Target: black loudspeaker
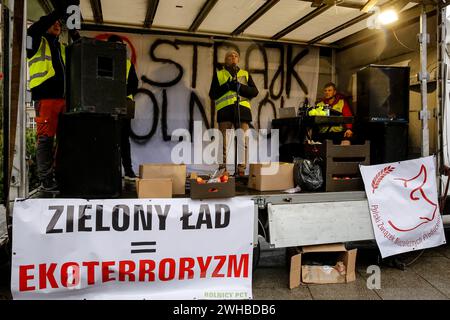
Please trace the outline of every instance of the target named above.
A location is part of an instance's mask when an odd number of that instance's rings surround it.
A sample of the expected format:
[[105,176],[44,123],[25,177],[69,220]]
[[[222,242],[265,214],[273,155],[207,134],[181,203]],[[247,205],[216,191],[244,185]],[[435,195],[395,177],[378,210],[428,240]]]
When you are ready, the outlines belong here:
[[385,122],[368,122],[363,124],[360,129],[364,133],[365,139],[370,140],[371,148],[371,165],[407,160],[408,158],[408,123],[399,121],[387,121]]
[[67,98],[67,111],[76,113],[85,112],[111,114],[127,114],[126,101],[126,45],[119,43],[114,43],[83,37],[70,45],[67,49],[67,74],[66,78]]
[[410,67],[400,67],[373,65],[370,65],[357,72],[357,109],[356,116],[359,121],[386,121],[391,120],[408,121],[409,109],[409,87]]
[[55,165],[56,178],[60,189],[61,195],[65,197],[100,198],[115,198],[120,196],[122,187],[121,174],[120,135],[120,121],[114,116],[94,114],[63,114],[60,120],[58,135],[58,144]]
[[301,117],[296,118],[272,119],[272,129],[276,129],[279,130],[279,161],[284,162],[293,162],[294,158],[300,157],[304,157],[304,146],[306,127],[303,122]]

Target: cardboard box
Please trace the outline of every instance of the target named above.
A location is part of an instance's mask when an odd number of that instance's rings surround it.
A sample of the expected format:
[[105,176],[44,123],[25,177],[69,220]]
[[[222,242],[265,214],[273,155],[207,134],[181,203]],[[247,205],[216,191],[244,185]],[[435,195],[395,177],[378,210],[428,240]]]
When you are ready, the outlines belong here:
[[345,270],[341,271],[337,271],[337,266],[313,266],[307,265],[302,267],[301,273],[302,275],[302,282],[307,284],[308,283],[320,284],[341,283],[346,283]]
[[264,175],[262,171],[263,168],[269,169],[270,164],[250,164],[249,178],[248,183],[248,188],[255,189],[261,191],[276,191],[289,189],[294,187],[294,182],[293,173],[294,163],[284,163],[280,162],[278,165],[278,172],[272,175]]
[[[325,245],[305,246],[301,248],[294,248],[290,259],[290,267],[289,288],[292,289],[297,287],[302,283],[314,283],[318,284],[333,283],[348,283],[356,280],[356,275],[355,270],[357,249],[347,250],[343,244],[329,244]],[[313,265],[307,265],[305,261],[308,256],[320,254],[321,253],[337,253],[337,261],[331,265],[321,266]]]
[[141,164],[139,168],[139,175],[141,179],[160,179],[164,178],[168,179],[172,179],[172,193],[185,195],[186,173],[186,165],[182,164],[172,164],[168,163],[166,164],[148,163],[146,164]]
[[172,179],[136,179],[136,189],[138,198],[172,198]]
[[[224,183],[214,183],[198,184],[195,178],[190,179],[190,195],[191,199],[200,199],[223,198],[229,198],[235,196],[235,181],[234,177],[229,177],[228,182]],[[205,176],[204,179],[208,179]]]
[[284,108],[280,108],[279,111],[279,117],[277,118],[290,118],[297,117],[298,113],[298,107],[286,107]]

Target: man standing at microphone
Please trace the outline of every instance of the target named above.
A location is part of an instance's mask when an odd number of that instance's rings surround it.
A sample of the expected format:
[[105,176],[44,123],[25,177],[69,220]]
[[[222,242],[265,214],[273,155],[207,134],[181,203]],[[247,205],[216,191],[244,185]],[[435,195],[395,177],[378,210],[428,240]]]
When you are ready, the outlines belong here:
[[[238,67],[239,59],[239,53],[234,50],[229,50],[225,56],[225,63],[216,69],[214,73],[209,93],[210,98],[215,100],[215,106],[217,114],[217,120],[223,139],[223,163],[219,164],[219,169],[226,168],[227,151],[228,147],[226,139],[226,129],[241,128],[245,133],[249,128],[252,118],[250,100],[258,95],[258,91],[253,80],[247,71]],[[238,164],[238,172],[234,175],[244,176],[247,163],[247,145],[244,140],[237,143],[243,143],[245,152],[244,163]],[[239,106],[237,103],[239,98]]]

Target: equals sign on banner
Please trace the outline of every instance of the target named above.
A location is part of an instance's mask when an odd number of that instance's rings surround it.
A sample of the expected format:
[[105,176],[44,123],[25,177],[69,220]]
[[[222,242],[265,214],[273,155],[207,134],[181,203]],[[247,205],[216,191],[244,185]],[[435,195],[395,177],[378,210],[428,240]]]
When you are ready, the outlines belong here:
[[156,251],[157,250],[153,247],[156,246],[156,241],[150,241],[148,242],[131,242],[131,248],[132,246],[131,252],[132,254],[137,253],[155,253]]

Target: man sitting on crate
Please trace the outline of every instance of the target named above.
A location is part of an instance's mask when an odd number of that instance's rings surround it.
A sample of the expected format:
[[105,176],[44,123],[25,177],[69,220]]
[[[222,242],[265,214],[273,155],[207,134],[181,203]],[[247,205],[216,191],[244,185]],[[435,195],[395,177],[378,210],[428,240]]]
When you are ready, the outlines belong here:
[[[315,108],[311,109],[308,113],[309,116],[353,116],[351,109],[347,102],[342,95],[338,94],[334,83],[330,82],[324,86],[324,97],[321,101],[317,103]],[[321,141],[322,142],[326,140],[333,140],[334,144],[339,144],[343,140],[351,139],[353,137],[352,124],[346,124],[340,125],[322,125],[315,128],[317,132],[313,133],[313,140]]]
[[[68,0],[59,5],[54,12],[42,17],[28,28],[27,35],[31,42],[29,46],[27,44],[27,55],[29,67],[29,74],[30,78],[29,83],[35,108],[37,129],[37,146],[36,157],[37,161],[38,175],[44,191],[51,191],[57,189],[57,185],[54,179],[53,164],[54,160],[54,153],[53,146],[58,124],[58,119],[60,115],[65,109],[65,69],[66,61],[65,46],[60,41],[59,37],[62,31],[62,24],[61,20],[67,19],[66,8],[70,5],[79,5],[79,0]],[[74,41],[80,37],[78,32],[74,29],[68,32]]]

